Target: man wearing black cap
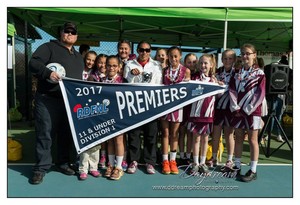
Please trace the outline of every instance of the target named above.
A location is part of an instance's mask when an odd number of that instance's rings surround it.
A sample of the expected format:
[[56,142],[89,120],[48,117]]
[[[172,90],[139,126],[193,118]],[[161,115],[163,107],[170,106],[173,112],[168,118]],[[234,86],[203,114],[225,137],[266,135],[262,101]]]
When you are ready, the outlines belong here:
[[35,97],[35,111],[36,153],[36,163],[33,167],[33,177],[28,181],[32,184],[39,184],[42,182],[46,172],[51,168],[52,162],[51,150],[52,144],[56,136],[57,142],[57,167],[59,171],[67,175],[74,175],[75,171],[69,167],[70,159],[70,151],[73,145],[71,133],[63,99],[58,82],[61,78],[61,73],[50,70],[47,65],[51,63],[57,63],[63,66],[66,77],[80,79],[82,78],[82,71],[84,67],[82,56],[72,47],[77,40],[77,28],[75,24],[67,21],[60,30],[60,40],[52,41],[41,45],[33,54],[29,63],[29,67],[34,76],[38,79],[37,91]]

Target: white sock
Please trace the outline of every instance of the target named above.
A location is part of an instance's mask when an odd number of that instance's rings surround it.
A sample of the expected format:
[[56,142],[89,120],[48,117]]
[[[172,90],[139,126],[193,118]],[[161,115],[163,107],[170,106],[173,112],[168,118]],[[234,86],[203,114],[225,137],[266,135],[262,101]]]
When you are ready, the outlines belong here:
[[165,155],[164,153],[162,156],[162,159],[163,161],[168,160],[168,154]]
[[196,165],[199,165],[199,156],[193,156],[193,160]]
[[200,164],[205,164],[206,158],[206,156],[200,156]]
[[233,155],[228,155],[228,160],[233,161]]
[[109,161],[110,166],[114,167],[115,165],[115,155],[108,155]]
[[237,168],[241,168],[241,158],[235,158],[235,159],[234,163]]
[[186,153],[186,158],[189,159],[190,159],[191,155],[191,153]]
[[176,159],[177,152],[170,152],[170,161],[173,160],[175,161]]
[[180,152],[180,159],[184,159],[184,152]]
[[120,169],[122,169],[122,166],[121,165],[123,160],[123,156],[116,156],[116,162],[117,160],[116,165],[116,167]]
[[251,171],[254,173],[256,173],[256,169],[258,161],[251,161],[250,166]]
[[212,153],[212,157],[213,159],[217,159],[217,153]]
[[106,155],[106,151],[105,150],[101,150],[101,156],[105,156]]

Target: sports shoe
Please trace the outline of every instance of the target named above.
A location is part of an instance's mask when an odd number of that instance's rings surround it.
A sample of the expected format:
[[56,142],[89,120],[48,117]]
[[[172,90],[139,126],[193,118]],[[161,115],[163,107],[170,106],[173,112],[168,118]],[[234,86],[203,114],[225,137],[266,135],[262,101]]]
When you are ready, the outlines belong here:
[[40,172],[34,172],[32,177],[29,181],[29,183],[36,185],[41,183],[43,182],[43,178],[45,174]]
[[236,172],[236,177],[240,177],[241,176],[240,171],[241,173],[241,168],[236,167],[238,166],[233,166],[232,168],[233,172]]
[[178,174],[179,172],[176,161],[175,160],[171,160],[170,163],[170,168],[171,174]]
[[110,177],[112,173],[113,169],[113,167],[112,166],[108,166],[104,175],[106,177]]
[[57,167],[57,170],[62,173],[66,175],[75,175],[75,171],[68,166],[70,165],[65,164],[63,165],[61,165]]
[[124,173],[122,169],[115,167],[113,171],[112,170],[112,175],[111,173],[110,179],[114,180],[118,180],[122,177]]
[[97,177],[101,176],[100,172],[96,170],[92,170],[94,171],[90,171],[90,173],[93,177]]
[[87,174],[83,172],[84,173],[81,173],[79,177],[81,181],[82,180],[86,180],[88,176]]
[[207,166],[205,165],[207,164],[200,164],[199,167],[199,172],[204,174],[205,176],[209,174],[209,170]]
[[196,175],[194,174],[198,173],[199,169],[199,165],[194,163],[193,162],[192,167],[189,173],[191,175]]
[[124,160],[123,160],[121,165],[124,172],[127,170],[128,166],[127,162]]
[[252,172],[251,169],[249,170],[248,171],[244,176],[241,176],[241,181],[245,182],[249,182],[253,180],[256,180],[257,178],[257,173]]
[[147,163],[146,165],[146,169],[148,174],[155,174],[155,169],[153,165]]
[[134,174],[137,170],[138,163],[135,161],[131,162],[131,163],[128,168],[127,171],[127,173],[132,174]]
[[215,159],[211,158],[210,160],[206,161],[206,165],[209,167],[214,167],[218,166],[218,164],[217,159]]
[[283,140],[281,135],[278,135],[277,137],[277,141],[280,142],[284,142],[284,140]]
[[170,169],[170,165],[168,160],[164,160],[162,163],[162,173],[165,174],[170,174],[171,170]]
[[223,166],[219,169],[223,172],[232,172],[233,171],[232,167],[233,169],[234,164],[231,160],[227,160],[227,161],[224,166]]
[[106,159],[105,155],[102,155],[99,162],[99,168],[103,168],[102,169],[106,167]]
[[180,158],[178,162],[178,165],[181,165],[179,166],[184,165],[189,165],[191,163],[190,159],[186,158]]

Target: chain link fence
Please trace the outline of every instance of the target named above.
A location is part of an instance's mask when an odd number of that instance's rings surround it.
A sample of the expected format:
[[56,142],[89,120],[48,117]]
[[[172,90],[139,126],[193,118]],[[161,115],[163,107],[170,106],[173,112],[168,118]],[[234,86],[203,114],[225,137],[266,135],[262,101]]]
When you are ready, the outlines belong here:
[[[41,39],[27,39],[27,52],[25,52],[25,39],[19,36],[15,36],[15,73],[16,85],[15,89],[16,93],[16,100],[20,106],[19,110],[23,116],[23,119],[29,120],[33,119],[33,114],[32,112],[34,104],[33,101],[34,94],[36,90],[36,85],[37,81],[31,74],[27,66],[32,54],[39,46],[56,38],[52,36],[40,29],[41,28],[35,27],[36,31],[41,35]],[[118,51],[117,48],[117,42],[106,42],[102,41],[97,45],[90,45],[90,50],[94,50],[97,54],[116,55]],[[161,45],[156,45],[152,44],[153,49],[150,55],[153,59],[157,50]],[[132,44],[132,53],[137,55],[137,41]],[[14,103],[11,102],[15,100],[13,100],[10,94],[8,94],[8,104],[10,108]],[[195,47],[195,52],[198,58],[202,54],[196,51],[199,50],[199,47]],[[12,85],[12,78],[8,78],[8,85]],[[11,86],[8,86],[8,93],[13,92]],[[79,45],[74,46],[77,51],[79,51]],[[183,52],[182,60],[185,56],[188,52]],[[162,47],[167,48],[171,46],[169,46],[165,45]],[[191,47],[188,47],[192,50],[189,52],[193,51]]]
[[[22,115],[24,120],[29,120],[33,119],[33,108],[34,104],[33,102],[36,89],[36,85],[37,81],[28,70],[27,66],[32,54],[41,45],[45,43],[55,39],[55,38],[38,28],[36,28],[40,35],[42,39],[35,39],[37,40],[28,39],[27,50],[26,54],[25,39],[19,36],[15,36],[14,46],[15,54],[15,85],[16,99],[12,99],[13,97],[12,93],[13,92],[13,77],[11,74],[8,79],[8,106],[9,108],[14,106],[14,100],[16,100],[18,105],[19,105],[18,109]],[[117,42],[100,42],[98,46],[91,46],[90,50],[94,50],[97,54],[116,55],[117,53]],[[79,51],[79,46],[74,46],[77,51]]]

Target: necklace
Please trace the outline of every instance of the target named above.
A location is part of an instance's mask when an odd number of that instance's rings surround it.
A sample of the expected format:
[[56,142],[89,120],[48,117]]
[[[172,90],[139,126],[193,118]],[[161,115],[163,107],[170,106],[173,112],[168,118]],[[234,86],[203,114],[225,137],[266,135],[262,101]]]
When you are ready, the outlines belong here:
[[174,83],[177,79],[179,71],[180,71],[180,64],[176,69],[174,75],[173,73],[173,69],[174,68],[170,67],[169,72],[169,77],[170,81]]

